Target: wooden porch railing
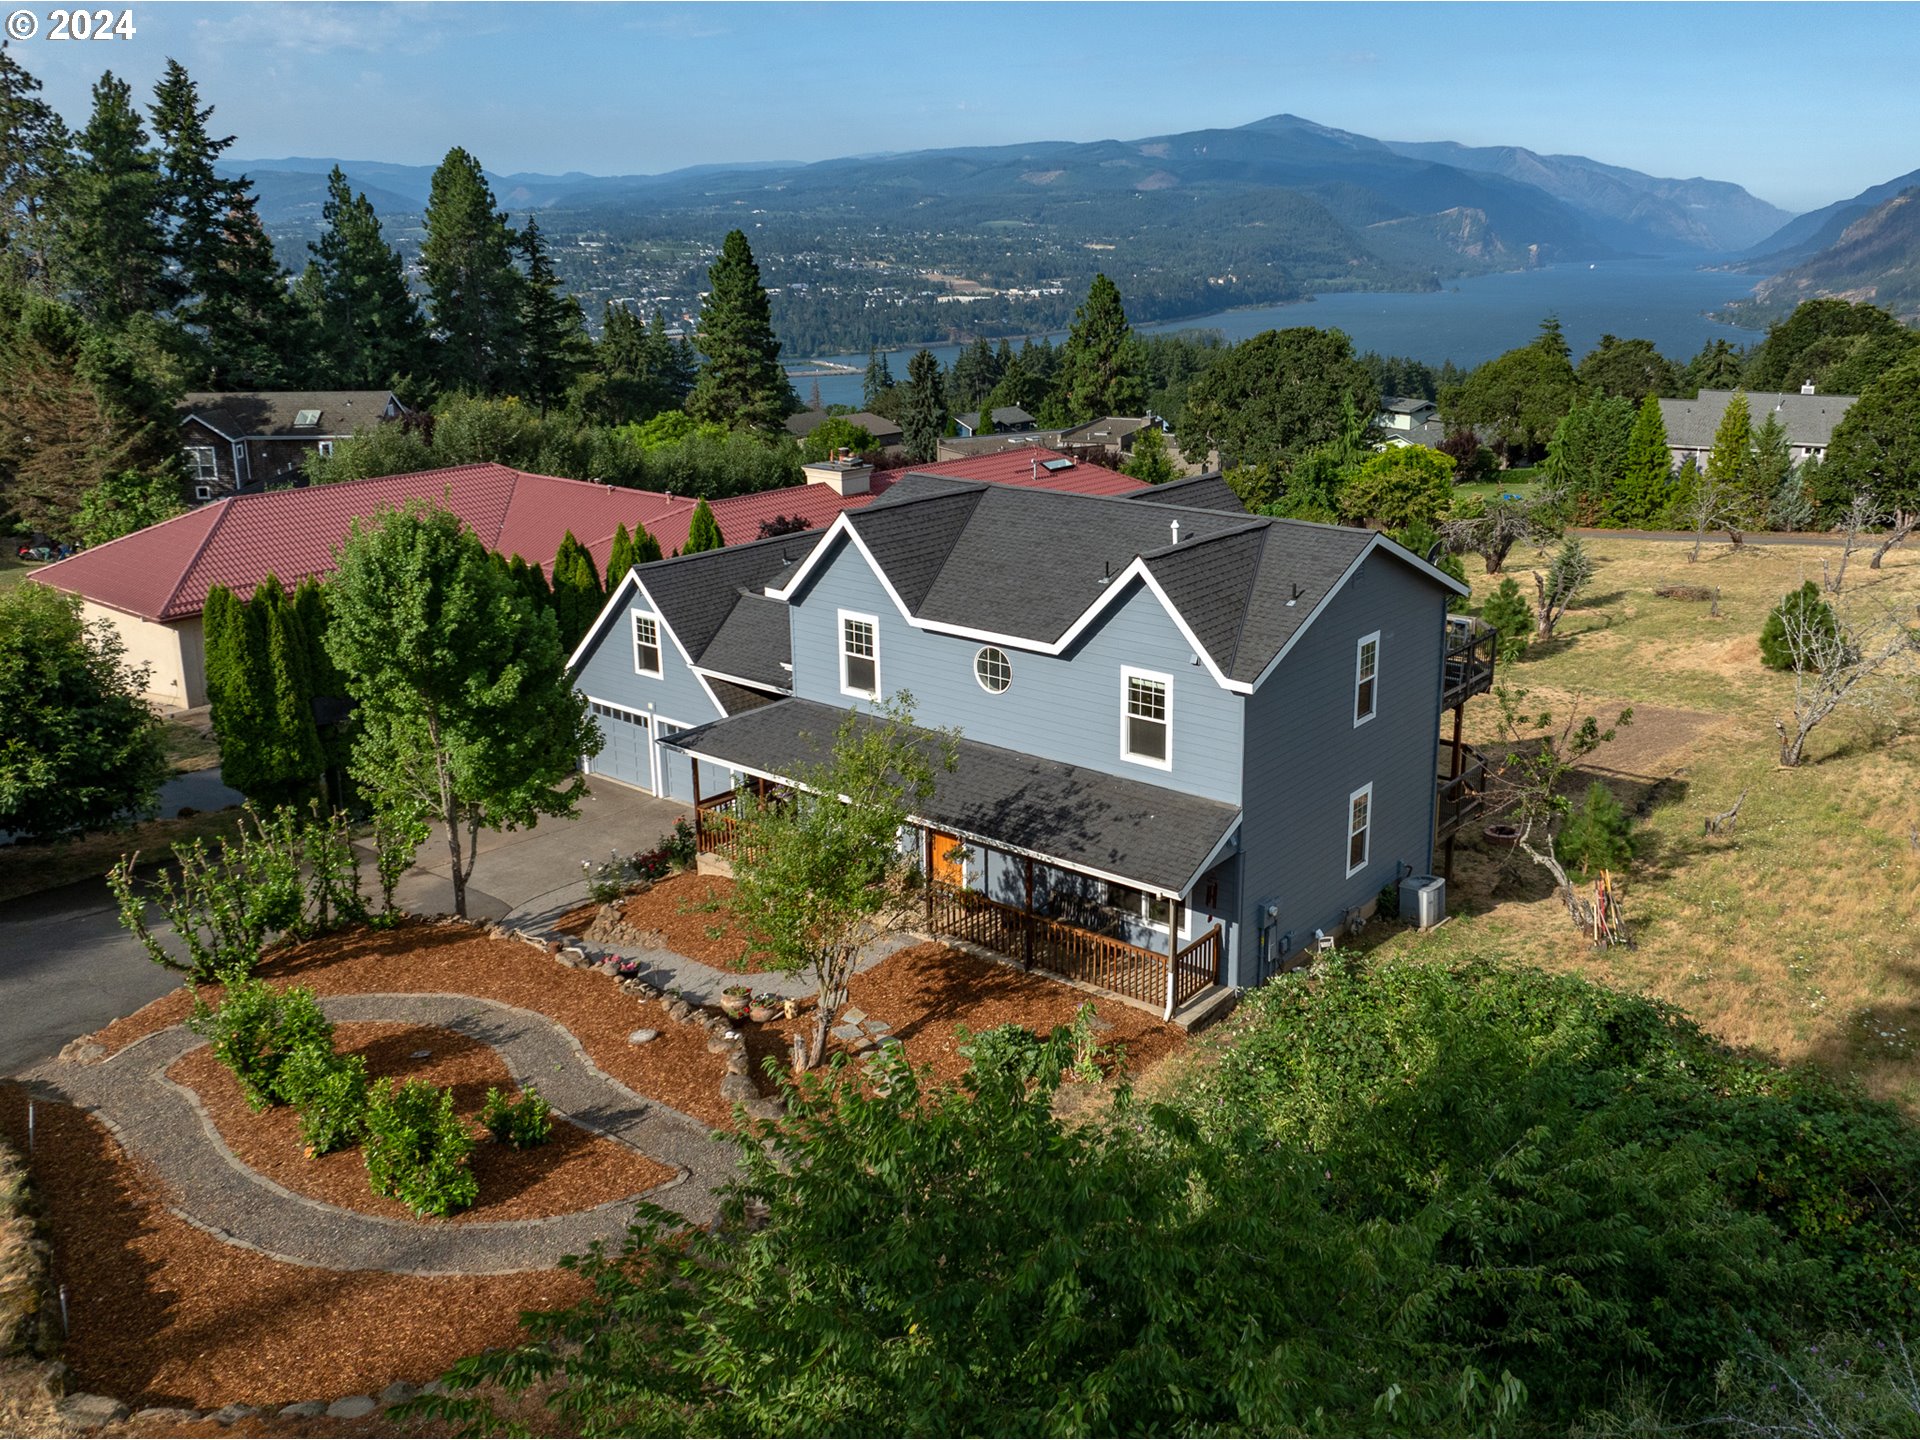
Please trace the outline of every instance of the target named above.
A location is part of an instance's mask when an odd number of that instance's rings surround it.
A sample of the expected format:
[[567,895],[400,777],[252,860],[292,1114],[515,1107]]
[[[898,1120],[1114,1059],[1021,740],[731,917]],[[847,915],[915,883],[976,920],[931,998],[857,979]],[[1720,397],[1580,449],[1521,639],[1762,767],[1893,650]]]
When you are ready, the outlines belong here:
[[1220,961],[1221,928],[1217,925],[1170,959],[1167,955],[1045,917],[950,884],[934,882],[927,887],[929,929],[988,948],[1028,965],[1161,1008],[1164,1018],[1217,979]]
[[[1439,775],[1436,814],[1436,839],[1443,841],[1454,835],[1470,821],[1485,811],[1487,800],[1487,762],[1481,754],[1470,747],[1462,746],[1462,771],[1458,776]],[[1440,759],[1442,765],[1450,764],[1451,754],[1443,750]]]
[[743,818],[753,799],[753,792],[745,786],[696,801],[696,845],[699,853],[719,854],[732,861],[743,857],[744,847],[741,836]]
[[1492,688],[1500,633],[1475,617],[1453,616],[1448,618],[1444,656],[1442,709],[1455,708],[1476,695],[1487,692]]

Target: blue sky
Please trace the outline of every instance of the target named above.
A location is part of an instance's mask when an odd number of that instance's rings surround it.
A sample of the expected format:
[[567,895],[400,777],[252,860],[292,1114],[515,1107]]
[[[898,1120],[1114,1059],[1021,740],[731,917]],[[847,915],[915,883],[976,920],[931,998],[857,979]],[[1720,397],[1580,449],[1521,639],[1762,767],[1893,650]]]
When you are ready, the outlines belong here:
[[1909,74],[1920,9],[1907,5],[1565,5],[857,4],[135,4],[134,40],[62,44],[45,38],[46,2],[30,0],[43,32],[12,48],[71,122],[84,120],[90,83],[109,66],[146,91],[168,55],[189,67],[239,157],[324,156],[430,164],[461,143],[495,171],[646,173],[706,162],[781,159],[1042,139],[1128,138],[1244,122],[1282,111],[1387,139],[1444,139],[1572,152],[1658,174],[1728,179],[1791,211],[1813,208],[1920,166],[1920,93]]

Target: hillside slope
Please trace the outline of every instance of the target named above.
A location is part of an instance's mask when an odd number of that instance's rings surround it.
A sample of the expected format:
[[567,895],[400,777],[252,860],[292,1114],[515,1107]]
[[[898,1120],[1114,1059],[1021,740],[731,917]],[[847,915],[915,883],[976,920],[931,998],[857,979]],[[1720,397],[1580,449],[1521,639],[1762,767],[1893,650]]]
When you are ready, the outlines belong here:
[[1830,296],[1875,303],[1905,318],[1920,315],[1920,185],[1909,186],[1845,226],[1831,245],[1762,282],[1754,293],[1763,302],[1792,304],[1807,298]]

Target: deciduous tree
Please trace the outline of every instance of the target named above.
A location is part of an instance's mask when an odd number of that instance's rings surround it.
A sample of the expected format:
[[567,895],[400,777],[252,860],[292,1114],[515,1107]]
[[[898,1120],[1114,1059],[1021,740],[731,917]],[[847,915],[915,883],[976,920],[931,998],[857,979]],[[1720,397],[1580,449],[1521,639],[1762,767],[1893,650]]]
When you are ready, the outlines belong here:
[[1576,391],[1576,377],[1567,359],[1535,344],[1514,349],[1474,369],[1459,386],[1443,392],[1440,404],[1449,426],[1471,426],[1507,451],[1510,461],[1530,457],[1546,444],[1571,407]]
[[1370,372],[1354,357],[1350,339],[1340,331],[1301,327],[1261,333],[1235,346],[1208,367],[1190,386],[1179,438],[1182,453],[1197,458],[1217,449],[1223,466],[1287,466],[1314,447],[1341,437],[1348,405],[1367,424],[1377,412],[1379,397]]
[[1414,445],[1387,449],[1364,460],[1336,493],[1341,518],[1390,530],[1417,524],[1432,525],[1449,506],[1453,485],[1453,463],[1450,457],[1427,447]]
[[821,1064],[861,947],[886,929],[883,918],[903,901],[903,882],[914,865],[897,838],[910,816],[931,797],[937,773],[954,768],[953,736],[914,727],[911,696],[902,692],[872,715],[849,713],[818,762],[800,768],[797,795],[756,804],[744,819],[736,869],[736,912],[744,919],[755,947],[776,969],[813,976],[817,1005],[804,1058],[807,1067]]
[[531,827],[542,816],[571,816],[584,789],[579,759],[599,752],[601,741],[581,697],[571,688],[554,616],[533,606],[491,563],[481,542],[448,512],[417,503],[352,525],[329,587],[332,607],[326,646],[358,707],[352,766],[363,790],[409,798],[434,814],[445,828],[456,913],[464,915],[479,829]]
[[101,828],[152,806],[168,768],[158,719],[141,697],[150,678],[150,666],[129,666],[118,631],[105,619],[83,624],[79,599],[31,581],[0,591],[0,829],[31,837],[48,837]]

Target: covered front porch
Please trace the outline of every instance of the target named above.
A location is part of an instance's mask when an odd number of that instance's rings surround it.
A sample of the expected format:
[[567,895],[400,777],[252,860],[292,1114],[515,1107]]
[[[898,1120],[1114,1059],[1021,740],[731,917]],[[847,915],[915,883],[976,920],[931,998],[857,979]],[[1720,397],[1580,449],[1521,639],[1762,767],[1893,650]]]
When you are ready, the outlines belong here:
[[[901,836],[922,878],[919,917],[927,931],[989,950],[1024,967],[1114,995],[1172,1020],[1229,975],[1239,809],[1099,772],[961,740],[955,770],[937,777],[934,793]],[[817,761],[844,713],[812,702],[788,700],[677,735],[706,784],[724,775],[728,787],[709,796],[696,789],[696,830],[703,861],[736,859],[742,839],[738,817],[755,800],[793,793],[793,776]]]

